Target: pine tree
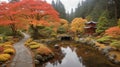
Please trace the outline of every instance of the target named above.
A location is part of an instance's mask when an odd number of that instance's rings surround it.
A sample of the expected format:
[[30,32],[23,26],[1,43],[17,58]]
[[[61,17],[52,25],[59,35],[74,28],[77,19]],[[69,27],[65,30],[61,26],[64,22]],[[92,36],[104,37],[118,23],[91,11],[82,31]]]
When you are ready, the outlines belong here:
[[10,3],[15,2],[19,2],[21,0],[9,0],[9,2],[12,2]]
[[96,33],[100,34],[101,33],[105,31],[108,27],[108,19],[105,17],[100,17],[97,25]]
[[60,0],[57,0],[56,4],[54,1],[54,0],[52,2],[52,6],[59,12],[60,16],[60,18],[66,19],[66,11],[64,6]]
[[118,21],[118,25],[120,28],[120,18]]
[[71,12],[69,15],[69,21],[72,21],[75,17],[75,13],[72,7]]

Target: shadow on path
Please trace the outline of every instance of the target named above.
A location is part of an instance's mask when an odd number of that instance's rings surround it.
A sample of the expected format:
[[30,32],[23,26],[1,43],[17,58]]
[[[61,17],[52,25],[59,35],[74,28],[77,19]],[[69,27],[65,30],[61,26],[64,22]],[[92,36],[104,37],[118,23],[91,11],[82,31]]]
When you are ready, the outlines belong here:
[[12,59],[12,64],[11,62],[10,67],[33,67],[34,66],[32,57],[31,53],[24,45],[25,41],[29,38],[30,38],[30,36],[24,33],[23,32],[24,38],[22,40],[17,43],[14,44],[14,47],[16,51],[16,54],[13,60]]

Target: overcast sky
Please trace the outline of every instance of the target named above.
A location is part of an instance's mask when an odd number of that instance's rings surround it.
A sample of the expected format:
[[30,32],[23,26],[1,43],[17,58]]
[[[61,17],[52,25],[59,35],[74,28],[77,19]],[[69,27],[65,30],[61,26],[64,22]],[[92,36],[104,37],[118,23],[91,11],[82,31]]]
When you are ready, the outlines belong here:
[[[62,0],[60,1],[64,4],[66,11],[66,12],[71,11],[72,7],[74,10],[76,8],[78,3],[82,1],[83,0]],[[51,0],[45,0],[49,3],[51,3],[53,1]],[[9,1],[7,0],[0,0],[1,1]],[[53,0],[55,1],[57,0]]]
[[[76,8],[78,3],[82,1],[83,0],[61,0],[61,1],[64,5],[67,13],[67,11],[71,11],[72,7],[74,10]],[[52,0],[45,0],[49,3],[51,3]],[[53,0],[55,1],[57,0]]]

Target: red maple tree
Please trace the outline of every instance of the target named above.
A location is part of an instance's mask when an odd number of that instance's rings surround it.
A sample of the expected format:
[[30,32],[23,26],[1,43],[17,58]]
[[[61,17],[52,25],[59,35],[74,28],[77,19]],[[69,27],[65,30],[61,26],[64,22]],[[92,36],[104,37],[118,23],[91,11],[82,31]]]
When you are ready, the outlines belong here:
[[8,26],[12,29],[13,33],[13,35],[16,35],[18,27],[19,28],[21,28],[21,24],[23,29],[24,27],[25,29],[25,25],[23,25],[22,21],[21,23],[21,18],[23,17],[19,17],[21,13],[20,9],[19,11],[20,3],[21,2],[11,3],[7,3],[4,2],[0,3],[0,25],[3,26]]
[[36,24],[42,23],[39,21],[44,21],[42,20],[46,21],[44,20],[49,21],[53,21],[53,19],[56,20],[60,19],[59,18],[59,16],[57,15],[59,15],[50,4],[47,3],[42,0],[24,0],[20,3],[22,3],[21,7],[21,11],[22,15],[21,13],[22,17],[23,17],[27,19],[32,23],[36,23],[34,24],[38,23]]
[[50,24],[47,22],[59,20],[59,15],[54,9],[51,5],[42,0],[23,0],[19,2],[9,3],[0,3],[0,25],[9,25],[11,29],[12,29],[15,34],[16,32],[18,27],[25,26],[27,25],[22,25],[27,23],[25,22],[30,22],[26,24],[28,25],[29,24],[30,24],[32,29],[33,29],[36,34],[38,33],[37,25],[41,24],[42,25],[47,26]]
[[48,22],[55,21],[59,20],[59,15],[51,5],[42,0],[24,0],[20,3],[22,3],[21,8],[22,12],[21,10],[21,16],[27,19],[28,20],[29,20],[31,27],[31,28],[36,36],[37,38],[39,35],[37,26],[39,25],[46,26],[50,26],[50,23]]

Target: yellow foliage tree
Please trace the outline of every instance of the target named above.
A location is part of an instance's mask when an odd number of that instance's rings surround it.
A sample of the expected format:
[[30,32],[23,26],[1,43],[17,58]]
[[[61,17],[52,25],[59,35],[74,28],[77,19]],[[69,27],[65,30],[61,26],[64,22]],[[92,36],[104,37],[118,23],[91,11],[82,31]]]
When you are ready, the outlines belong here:
[[65,28],[67,31],[69,28],[69,22],[68,21],[64,19],[60,19],[61,26]]
[[61,26],[62,25],[70,23],[68,21],[64,19],[60,19]]
[[87,22],[87,20],[82,18],[74,18],[76,19],[72,19],[74,20],[72,21],[70,30],[76,33],[76,32],[83,33],[84,31],[85,22]]

